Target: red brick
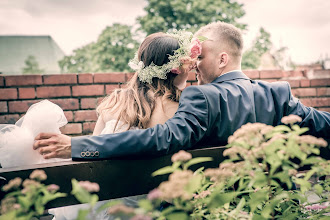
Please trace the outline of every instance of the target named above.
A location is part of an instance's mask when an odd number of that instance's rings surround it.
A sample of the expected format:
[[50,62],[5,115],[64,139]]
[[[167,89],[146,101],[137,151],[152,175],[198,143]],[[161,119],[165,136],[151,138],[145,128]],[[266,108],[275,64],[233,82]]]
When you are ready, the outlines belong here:
[[72,89],[72,96],[97,96],[104,95],[104,85],[82,85],[80,86],[73,86]]
[[15,124],[18,120],[20,118],[19,114],[10,114],[8,115],[0,115],[0,124]]
[[35,88],[18,88],[19,98],[20,99],[34,99],[36,95],[35,92]]
[[136,73],[126,73],[126,81],[132,80],[131,79],[134,75]]
[[0,102],[0,112],[5,113],[3,112],[8,112],[7,102]]
[[15,88],[1,88],[0,91],[0,100],[4,100],[17,99],[18,95],[17,97],[17,89]]
[[95,110],[82,110],[80,111],[76,111],[74,114],[74,121],[77,122],[95,121],[97,120],[97,115]]
[[330,107],[325,107],[327,108],[318,108],[318,110],[328,112],[330,113]]
[[111,85],[106,85],[106,94],[110,94],[112,92],[116,89],[120,88],[120,85],[118,84],[113,84]]
[[104,97],[101,97],[97,98],[97,105],[98,105],[106,98]]
[[41,85],[42,83],[42,76],[40,75],[21,75],[17,76],[5,76],[5,82],[6,86],[17,86],[34,85]]
[[310,80],[308,79],[303,79],[301,80],[300,81],[300,86],[303,87],[310,87]]
[[326,87],[328,88],[317,88],[317,96],[330,96],[330,87]]
[[82,125],[79,123],[70,123],[60,128],[60,131],[64,134],[81,134],[82,132]]
[[194,72],[189,72],[188,75],[188,79],[186,80],[191,81],[196,81],[196,73]]
[[310,98],[303,98],[299,100],[306,106],[311,107],[312,107],[312,102]]
[[288,82],[289,82],[289,83],[292,89],[293,88],[299,88],[300,86],[300,80],[284,80]]
[[64,111],[64,114],[68,121],[69,122],[73,122],[73,112],[71,111]]
[[67,99],[51,99],[50,101],[58,105],[64,110],[75,110],[79,109],[79,100],[77,99],[69,98]]
[[93,74],[87,73],[89,74],[78,74],[78,83],[80,84],[84,84],[93,83]]
[[26,101],[12,101],[8,102],[9,110],[9,112],[14,113],[25,113],[31,105],[32,105],[40,101],[41,100],[28,100]]
[[80,101],[80,109],[95,109],[97,105],[97,99],[95,98],[82,98]]
[[316,96],[316,88],[299,88],[295,89],[292,89],[292,91],[293,95],[297,97],[301,97]]
[[330,78],[328,79],[313,79],[311,80],[311,84],[312,88],[314,86],[330,86]]
[[70,97],[71,95],[71,91],[70,86],[49,86],[45,87],[38,87],[36,91],[37,93],[37,97],[40,98],[44,98],[61,97]]
[[84,123],[83,124],[83,134],[92,134],[94,130],[96,123],[97,122],[86,122]]
[[259,73],[260,74],[258,70],[244,70],[244,72],[243,70],[244,74],[246,74],[249,78],[254,79],[259,79],[260,77]]
[[286,75],[286,77],[304,77],[304,71],[300,70],[294,70],[290,71],[284,71],[284,75]]
[[326,107],[330,106],[330,97],[328,98],[312,98],[311,101],[311,106],[314,107]]
[[260,78],[263,79],[278,79],[283,77],[284,75],[283,71],[281,70],[261,70],[260,73]]
[[124,73],[96,73],[98,74],[94,74],[94,83],[118,83],[122,82],[122,83],[126,82],[126,74]]
[[75,74],[63,74],[59,75],[43,75],[43,81],[45,85],[56,84],[77,84],[77,75]]
[[272,82],[278,82],[278,80],[274,79],[265,79],[262,81],[266,81],[271,83]]
[[4,76],[0,76],[0,87],[3,87],[5,85],[4,80]]

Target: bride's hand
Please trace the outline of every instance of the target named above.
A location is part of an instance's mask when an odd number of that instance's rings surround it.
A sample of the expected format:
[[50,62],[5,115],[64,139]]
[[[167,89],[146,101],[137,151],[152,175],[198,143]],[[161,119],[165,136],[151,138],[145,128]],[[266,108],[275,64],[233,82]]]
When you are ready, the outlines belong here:
[[33,149],[38,151],[45,159],[56,158],[71,158],[71,137],[67,136],[68,135],[49,133],[41,133],[35,137],[35,141],[33,145]]

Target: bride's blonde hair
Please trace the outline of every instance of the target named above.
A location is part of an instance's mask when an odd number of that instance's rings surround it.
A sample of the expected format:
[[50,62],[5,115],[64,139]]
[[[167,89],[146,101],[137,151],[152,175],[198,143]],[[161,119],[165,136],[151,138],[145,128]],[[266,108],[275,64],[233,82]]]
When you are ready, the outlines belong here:
[[[155,107],[156,98],[160,97],[163,100],[168,99],[178,103],[181,92],[173,85],[174,78],[178,75],[171,72],[169,72],[166,79],[153,78],[151,84],[139,81],[138,73],[135,73],[125,88],[117,89],[104,99],[97,108],[96,110],[99,115],[114,115],[118,116],[116,125],[113,131],[115,131],[119,121],[120,121],[128,125],[127,131],[132,127],[137,127],[141,129],[147,128],[153,111]],[[173,55],[175,50],[179,49],[179,44],[176,39],[164,33],[159,32],[147,36],[138,49],[138,59],[143,62],[146,67],[153,63],[158,66],[160,66],[168,62],[169,62],[168,55]]]

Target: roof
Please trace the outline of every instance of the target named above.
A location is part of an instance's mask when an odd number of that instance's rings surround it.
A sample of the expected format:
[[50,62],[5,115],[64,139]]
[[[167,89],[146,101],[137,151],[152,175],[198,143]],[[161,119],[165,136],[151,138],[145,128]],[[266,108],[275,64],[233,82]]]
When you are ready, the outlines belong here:
[[25,61],[30,54],[35,57],[39,65],[39,69],[43,69],[45,74],[56,74],[60,73],[60,68],[57,62],[62,59],[65,55],[61,49],[52,38],[51,36],[13,36],[0,36],[0,71],[3,74],[13,74],[17,75],[22,74],[22,70],[25,66]]

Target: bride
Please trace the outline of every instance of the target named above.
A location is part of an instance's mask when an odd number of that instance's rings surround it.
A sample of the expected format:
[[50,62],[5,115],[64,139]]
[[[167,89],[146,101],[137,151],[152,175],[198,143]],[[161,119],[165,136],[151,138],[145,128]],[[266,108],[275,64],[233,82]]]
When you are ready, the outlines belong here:
[[[169,118],[173,117],[178,107],[178,103],[181,91],[186,86],[186,82],[191,65],[184,69],[178,65],[178,61],[173,57],[170,59],[180,47],[179,40],[172,35],[162,33],[156,33],[150,35],[143,41],[138,50],[134,60],[130,61],[130,66],[137,71],[129,82],[126,88],[115,90],[111,95],[104,99],[97,109],[99,116],[93,135],[112,133],[125,131],[131,129],[142,129],[152,127],[157,124],[164,124]],[[183,32],[176,34],[178,36],[182,35]]]
[[[188,32],[179,31],[172,34],[159,33],[151,34],[143,41],[130,65],[136,72],[125,88],[117,89],[104,99],[96,109],[99,116],[94,130],[93,135],[106,134],[126,131],[132,129],[143,129],[154,126],[157,124],[164,124],[169,118],[173,117],[178,107],[179,98],[182,90],[186,87],[188,73],[194,66],[195,59],[198,54],[191,54],[190,44],[192,34]],[[66,219],[74,219],[77,215],[77,209],[83,207],[79,205],[74,208],[65,207],[55,209],[49,212],[55,215],[55,220]],[[129,206],[135,206],[137,201],[142,196],[135,196],[122,199],[125,204]],[[113,216],[107,216],[106,213],[101,213],[98,219],[111,219]],[[106,201],[102,201],[96,206],[99,206]]]

